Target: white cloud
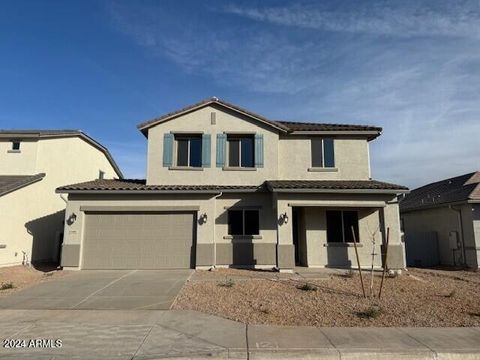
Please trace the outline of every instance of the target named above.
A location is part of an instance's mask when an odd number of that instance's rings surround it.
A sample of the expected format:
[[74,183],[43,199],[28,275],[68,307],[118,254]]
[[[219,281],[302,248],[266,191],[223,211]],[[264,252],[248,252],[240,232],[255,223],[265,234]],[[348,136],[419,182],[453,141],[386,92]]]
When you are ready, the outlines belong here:
[[361,2],[346,4],[343,8],[337,3],[335,7],[319,4],[302,5],[298,4],[282,7],[244,7],[232,4],[224,8],[225,12],[234,14],[254,20],[269,22],[274,24],[330,31],[392,35],[403,37],[439,35],[443,36],[480,37],[480,10],[478,1],[448,2],[437,1],[428,3],[419,1],[411,2]]
[[[116,6],[112,10],[117,26],[152,54],[166,58],[178,65],[180,71],[202,75],[216,82],[218,86],[241,93],[260,107],[252,109],[272,118],[374,124],[384,127],[384,135],[372,144],[373,175],[378,178],[413,186],[480,168],[480,143],[477,139],[480,132],[480,39],[478,3],[441,3],[435,1],[426,6],[408,2],[395,3],[395,8],[382,2],[362,8],[346,7],[335,12],[322,5],[318,7],[299,4],[282,8],[242,8],[236,5],[220,10],[225,17],[254,19],[249,26],[232,22],[216,23],[207,19],[218,17],[218,10],[205,10],[201,17],[206,20],[190,19],[188,14],[171,14],[166,9],[144,8],[126,9]],[[239,105],[250,107],[248,102]]]

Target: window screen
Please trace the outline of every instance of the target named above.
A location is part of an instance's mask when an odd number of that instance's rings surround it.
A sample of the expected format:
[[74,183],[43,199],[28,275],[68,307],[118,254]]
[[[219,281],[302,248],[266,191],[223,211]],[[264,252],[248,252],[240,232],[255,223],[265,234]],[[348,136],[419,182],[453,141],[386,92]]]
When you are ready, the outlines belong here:
[[228,234],[231,235],[243,235],[243,211],[241,210],[229,210],[228,213]]
[[178,139],[177,142],[177,166],[188,166],[188,159],[189,155],[188,146],[188,139]]
[[312,150],[311,148],[312,154],[312,167],[323,167],[323,148],[322,139],[313,139],[311,140],[311,144]]
[[236,167],[240,166],[240,140],[238,139],[228,139],[229,162],[229,167]]

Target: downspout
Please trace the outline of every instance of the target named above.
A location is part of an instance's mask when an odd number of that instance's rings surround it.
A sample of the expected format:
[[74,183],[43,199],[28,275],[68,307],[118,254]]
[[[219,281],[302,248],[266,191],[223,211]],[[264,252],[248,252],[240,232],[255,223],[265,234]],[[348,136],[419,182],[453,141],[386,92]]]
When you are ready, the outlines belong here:
[[462,246],[463,264],[461,265],[465,266],[467,265],[466,260],[465,240],[464,237],[463,217],[462,216],[461,209],[458,209],[456,208],[452,205],[448,206],[451,210],[456,212],[458,216],[459,226],[461,235],[460,235]]
[[223,195],[223,192],[220,192],[218,195],[214,196],[214,215],[212,221],[213,219],[213,243],[214,249],[213,260],[213,264],[212,269],[216,269],[216,253],[217,255],[216,248],[216,209],[217,205],[216,200]]

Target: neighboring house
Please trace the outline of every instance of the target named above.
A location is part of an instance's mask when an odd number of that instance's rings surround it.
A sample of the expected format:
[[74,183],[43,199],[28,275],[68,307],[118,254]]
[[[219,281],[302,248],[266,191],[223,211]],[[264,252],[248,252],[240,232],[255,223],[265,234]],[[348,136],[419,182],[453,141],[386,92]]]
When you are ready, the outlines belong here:
[[432,266],[439,265],[479,267],[480,259],[480,173],[479,171],[429,184],[414,190],[400,202],[401,217],[405,239],[408,264],[412,266]]
[[66,205],[66,197],[55,193],[57,187],[66,183],[91,180],[98,178],[106,178],[123,177],[107,149],[81,131],[75,130],[0,130],[0,266],[27,264],[32,262],[59,261],[59,246],[62,240]]
[[375,266],[381,266],[380,245],[385,240],[386,228],[390,228],[390,268],[404,268],[404,248],[401,242],[398,207],[396,195],[407,191],[406,187],[370,180],[369,142],[380,135],[381,128],[369,126],[288,122],[274,121],[216,98],[212,98],[139,125],[139,129],[148,140],[147,180],[100,180],[60,187],[57,192],[68,193],[67,217],[75,220],[66,223],[62,263],[65,268],[90,269],[127,269],[202,268],[234,266],[245,267],[291,269],[297,265],[313,267],[356,267],[351,228],[355,228],[362,265],[371,267],[372,235],[375,239]]

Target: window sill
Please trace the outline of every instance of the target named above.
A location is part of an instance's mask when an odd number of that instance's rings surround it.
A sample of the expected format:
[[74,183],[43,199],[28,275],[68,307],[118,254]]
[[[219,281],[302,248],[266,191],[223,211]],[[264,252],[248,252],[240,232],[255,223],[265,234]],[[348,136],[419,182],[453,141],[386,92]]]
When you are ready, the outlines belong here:
[[172,166],[167,168],[170,170],[177,170],[194,171],[202,171],[205,169],[202,167],[192,167],[176,166]]
[[223,170],[226,171],[255,171],[258,169],[254,167],[223,167]]
[[338,172],[338,168],[333,167],[331,168],[330,168],[313,167],[306,170],[309,172]]
[[21,150],[7,150],[7,153],[21,153]]
[[262,235],[227,235],[223,236],[223,239],[240,240],[250,240],[259,239],[263,239]]
[[[354,247],[354,244],[352,243],[326,243],[322,246],[327,247]],[[363,244],[357,243],[357,247],[363,247]]]

